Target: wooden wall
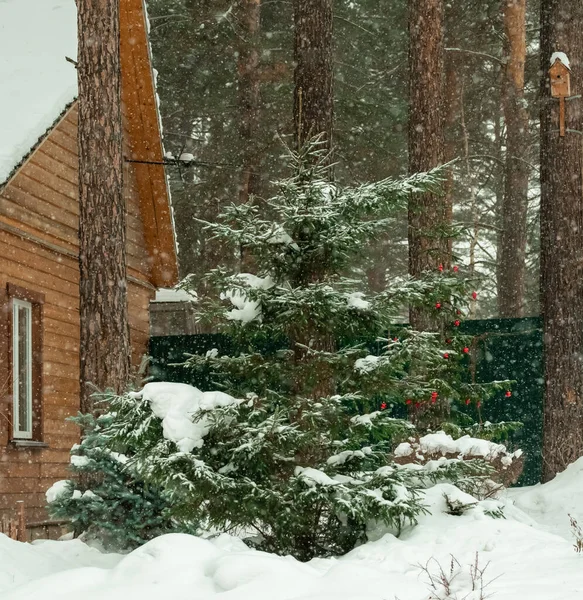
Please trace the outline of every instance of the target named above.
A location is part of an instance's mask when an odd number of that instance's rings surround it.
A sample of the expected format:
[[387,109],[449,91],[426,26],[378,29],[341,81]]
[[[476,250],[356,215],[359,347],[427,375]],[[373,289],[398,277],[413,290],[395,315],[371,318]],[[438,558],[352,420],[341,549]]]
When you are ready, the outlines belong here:
[[[18,172],[0,192],[0,289],[5,289],[9,282],[45,295],[43,357],[43,440],[49,447],[41,449],[15,448],[8,443],[11,435],[11,426],[5,415],[10,412],[11,396],[3,392],[0,407],[0,514],[14,507],[17,500],[25,500],[29,520],[42,520],[45,516],[45,491],[54,481],[68,477],[69,449],[79,439],[76,426],[65,421],[66,417],[77,413],[79,405],[79,368],[78,252],[77,145],[77,110],[74,104],[50,134],[32,154]],[[145,243],[133,168],[129,165],[126,172],[128,273],[129,281],[129,313],[134,364],[138,364],[147,348],[149,333],[149,302],[155,292],[151,282],[150,261]],[[10,379],[7,370],[7,349],[0,344],[0,383]]]

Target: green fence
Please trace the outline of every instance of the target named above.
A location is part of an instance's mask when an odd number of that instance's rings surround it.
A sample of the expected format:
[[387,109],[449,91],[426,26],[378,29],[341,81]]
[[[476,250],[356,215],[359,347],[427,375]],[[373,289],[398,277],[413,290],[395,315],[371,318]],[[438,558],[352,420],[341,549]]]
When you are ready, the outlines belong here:
[[491,422],[510,421],[519,421],[523,423],[523,428],[512,436],[510,444],[523,450],[526,454],[525,467],[518,485],[531,485],[540,482],[542,466],[543,388],[543,373],[542,354],[543,344],[541,322],[538,318],[471,321],[463,323],[463,332],[474,336],[477,347],[476,358],[476,380],[483,382],[508,379],[514,381],[511,398],[507,398],[503,392],[484,405],[483,417]]
[[[525,427],[513,434],[510,441],[511,446],[523,449],[526,455],[525,468],[518,485],[530,485],[540,481],[541,465],[543,403],[542,338],[540,319],[536,318],[512,319],[467,321],[462,324],[462,332],[474,336],[475,344],[476,381],[515,380],[512,397],[508,398],[502,392],[483,407],[483,418],[492,422],[509,421],[521,421]],[[195,385],[203,390],[212,388],[212,384],[205,372],[194,372],[176,364],[184,361],[186,354],[202,354],[216,347],[221,354],[227,354],[234,349],[228,336],[217,334],[201,334],[196,335],[153,337],[150,341],[150,354],[152,358],[152,374],[155,380],[161,380],[188,383]]]

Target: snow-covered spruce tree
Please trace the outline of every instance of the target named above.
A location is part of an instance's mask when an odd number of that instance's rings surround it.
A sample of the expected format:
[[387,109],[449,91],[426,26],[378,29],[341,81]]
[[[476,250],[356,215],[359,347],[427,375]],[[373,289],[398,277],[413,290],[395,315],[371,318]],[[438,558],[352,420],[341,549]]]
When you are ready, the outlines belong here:
[[[390,416],[391,405],[407,405],[416,416],[430,414],[441,399],[444,403],[481,401],[489,391],[464,379],[459,368],[466,342],[454,334],[467,292],[465,282],[455,273],[428,273],[420,280],[405,278],[394,282],[381,294],[368,294],[358,273],[358,259],[366,259],[366,245],[404,211],[409,195],[438,186],[439,172],[346,188],[330,183],[326,160],[316,161],[317,143],[297,153],[291,153],[293,176],[279,184],[279,193],[269,200],[228,207],[217,224],[208,224],[208,230],[252,258],[257,274],[230,274],[220,267],[206,277],[207,288],[217,290],[200,301],[201,314],[215,324],[222,323],[240,350],[227,357],[214,351],[189,359],[187,367],[210,369],[217,387],[230,394],[220,400],[193,395],[192,401],[167,398],[162,401],[148,385],[143,392],[111,399],[116,440],[138,449],[130,464],[142,477],[169,492],[176,515],[204,520],[219,532],[237,530],[256,535],[251,543],[263,549],[304,559],[345,553],[366,538],[367,524],[376,520],[397,531],[423,510],[417,490],[441,478],[458,481],[488,473],[482,461],[443,460],[424,465],[399,465],[390,458],[396,444],[414,433],[412,423]],[[431,304],[443,323],[439,333],[421,333],[393,325],[409,304],[420,305]],[[361,341],[376,342],[384,350],[376,357]],[[185,425],[176,412],[190,416]]]
[[[115,452],[108,433],[115,414],[109,413],[100,416],[82,415],[71,419],[81,427],[83,434],[82,442],[71,449],[71,461],[72,479],[57,482],[47,491],[48,511],[53,518],[70,520],[75,535],[83,534],[86,539],[96,540],[108,550],[125,551],[133,549],[161,534],[178,531],[195,533],[195,525],[185,521],[178,523],[171,517],[168,494],[156,487],[147,484],[139,478],[131,467],[127,468],[128,455]],[[131,456],[131,449],[125,444],[125,449]]]

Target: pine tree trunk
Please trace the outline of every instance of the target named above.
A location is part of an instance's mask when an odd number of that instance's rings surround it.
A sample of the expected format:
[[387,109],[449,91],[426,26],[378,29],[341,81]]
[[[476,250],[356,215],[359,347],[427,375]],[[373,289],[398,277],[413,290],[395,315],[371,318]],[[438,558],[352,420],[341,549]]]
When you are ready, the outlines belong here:
[[497,289],[499,316],[504,318],[519,317],[523,315],[525,288],[525,260],[527,235],[528,184],[529,180],[528,153],[529,146],[528,131],[529,119],[525,104],[524,92],[526,49],[526,0],[503,0],[503,8],[505,35],[505,58],[503,88],[503,105],[506,128],[505,186],[502,207],[501,224],[502,228],[498,242],[498,256]]
[[[450,53],[445,59],[444,123],[444,159],[446,163],[452,161],[458,156],[459,138],[459,129],[455,124],[459,124],[461,102],[460,93],[461,83],[459,74],[460,62],[456,53]],[[453,169],[448,169],[447,176],[444,188],[445,195],[444,200],[445,219],[447,223],[452,223],[453,219],[454,191],[454,174]],[[451,256],[453,239],[449,238],[447,242],[447,256]],[[457,47],[457,43],[451,42],[452,47]]]
[[[409,0],[409,123],[408,128],[409,172],[414,173],[427,171],[443,163],[444,147],[443,115],[444,109],[443,60],[443,0]],[[412,196],[409,204],[408,227],[409,249],[409,273],[416,277],[428,270],[436,271],[440,264],[447,268],[450,262],[449,241],[443,234],[443,229],[449,226],[447,197],[429,193]],[[427,311],[412,309],[409,314],[412,327],[422,330],[434,328],[431,317]]]
[[333,122],[333,58],[332,39],[333,25],[332,0],[294,0],[294,20],[295,28],[294,51],[295,68],[294,75],[295,88],[294,97],[294,116],[296,145],[300,147],[305,141],[316,135],[324,134],[327,145],[331,149]]
[[556,51],[566,52],[571,62],[571,92],[573,96],[583,93],[583,2],[568,0],[542,0],[541,9],[541,281],[541,299],[545,345],[544,350],[545,391],[543,457],[543,480],[548,481],[583,454],[583,278],[583,179],[582,175],[583,153],[581,132],[583,128],[582,100],[578,98],[566,102],[566,137],[559,137],[559,102],[551,97],[548,72],[552,53]]
[[[294,0],[294,84],[294,118],[296,147],[300,148],[310,138],[322,134],[325,146],[331,150],[333,123],[333,56],[332,41],[333,23],[332,0]],[[335,346],[335,341],[326,336],[315,333],[310,326],[302,325],[298,327],[292,325],[290,336],[294,349],[296,364],[306,360],[306,351],[297,344],[313,347],[317,350],[331,351]],[[329,372],[329,368],[324,364],[317,369],[318,383],[311,392],[314,399],[333,393],[334,383]],[[313,265],[313,268],[308,267],[308,272],[302,273],[302,280],[307,281],[319,281],[320,265]],[[291,285],[304,285],[302,281],[296,281]],[[300,388],[306,383],[298,382]]]
[[246,203],[250,196],[258,193],[260,156],[258,140],[260,113],[260,65],[258,39],[260,27],[260,14],[261,0],[239,0],[238,12],[240,25],[242,33],[239,47],[238,68],[239,99],[240,113],[240,138],[242,146],[242,170],[239,197],[240,203]]
[[88,412],[93,410],[90,383],[101,390],[110,389],[120,393],[128,382],[130,355],[127,303],[125,205],[123,191],[123,173],[119,15],[119,0],[78,0],[78,36],[79,127],[78,132],[79,160],[79,184],[80,344],[81,411]]

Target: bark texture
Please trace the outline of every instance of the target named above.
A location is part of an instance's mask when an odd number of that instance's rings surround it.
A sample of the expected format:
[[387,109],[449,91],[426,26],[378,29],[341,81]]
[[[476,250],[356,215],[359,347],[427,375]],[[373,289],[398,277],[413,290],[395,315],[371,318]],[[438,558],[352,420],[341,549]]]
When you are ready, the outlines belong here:
[[[444,56],[445,68],[444,113],[444,162],[451,162],[457,157],[459,148],[459,125],[462,100],[461,96],[462,88],[459,57],[453,51]],[[445,195],[444,202],[445,219],[448,224],[453,223],[454,185],[454,170],[449,168],[444,188]],[[451,256],[453,240],[449,237],[446,241],[447,245],[447,257]],[[451,39],[450,46],[458,47],[457,41]]]
[[79,126],[78,131],[79,163],[79,185],[80,345],[81,410],[85,412],[93,411],[90,383],[101,390],[111,389],[121,393],[129,379],[130,352],[127,304],[126,258],[126,222],[123,180],[121,89],[119,22],[119,0],[78,0],[78,37]]
[[[409,121],[408,130],[409,172],[414,173],[427,171],[443,163],[444,151],[444,96],[443,75],[444,69],[443,0],[409,0]],[[447,268],[450,262],[449,241],[443,234],[449,223],[449,210],[446,196],[428,193],[410,197],[408,216],[409,273],[415,277],[427,270],[436,270],[440,264]],[[424,330],[433,328],[431,316],[422,310],[411,310],[410,321],[414,328]]]
[[498,242],[497,289],[499,316],[505,318],[519,317],[523,315],[525,290],[528,192],[529,172],[528,159],[529,137],[529,118],[525,103],[524,92],[526,52],[526,0],[502,0],[505,33],[504,50],[505,61],[502,98],[506,131],[506,148],[504,192],[501,209],[501,231]]
[[567,133],[562,139],[559,135],[559,101],[551,98],[548,73],[552,51],[566,52],[571,62],[571,90],[573,95],[583,94],[583,2],[568,0],[543,0],[541,6],[541,292],[544,335],[545,403],[544,409],[543,478],[546,482],[583,454],[583,366],[582,362],[583,350],[583,179],[582,175],[583,153],[582,139],[583,121],[582,102],[580,98],[567,101],[566,117]]
[[260,16],[261,0],[239,0],[238,11],[238,19],[242,33],[240,39],[238,63],[238,73],[240,117],[240,135],[242,146],[242,170],[239,197],[240,203],[246,203],[250,196],[258,193],[260,177],[260,153],[258,136],[260,124],[260,62],[258,40],[260,28]]
[[333,54],[332,41],[333,25],[332,0],[294,0],[294,23],[295,27],[294,54],[295,65],[294,76],[295,89],[294,96],[294,116],[296,145],[300,147],[305,141],[316,135],[323,134],[329,149],[332,145],[333,111]]

